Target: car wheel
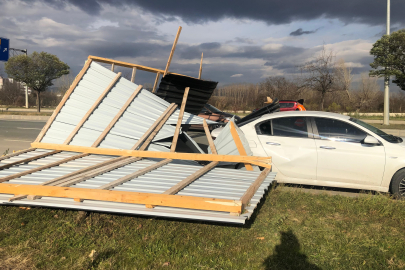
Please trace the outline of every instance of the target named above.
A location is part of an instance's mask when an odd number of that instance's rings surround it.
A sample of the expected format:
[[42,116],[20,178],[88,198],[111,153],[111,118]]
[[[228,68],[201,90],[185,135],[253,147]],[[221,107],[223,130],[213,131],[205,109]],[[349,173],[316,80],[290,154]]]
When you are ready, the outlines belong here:
[[402,170],[397,171],[392,178],[390,185],[390,190],[393,195],[399,198],[405,198],[405,169],[400,169]]

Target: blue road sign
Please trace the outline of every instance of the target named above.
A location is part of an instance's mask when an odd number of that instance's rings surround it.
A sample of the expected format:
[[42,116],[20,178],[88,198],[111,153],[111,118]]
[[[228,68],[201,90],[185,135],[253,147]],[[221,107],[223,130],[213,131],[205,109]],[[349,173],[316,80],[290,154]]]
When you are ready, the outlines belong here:
[[1,38],[0,39],[0,61],[8,61],[9,57],[9,39]]

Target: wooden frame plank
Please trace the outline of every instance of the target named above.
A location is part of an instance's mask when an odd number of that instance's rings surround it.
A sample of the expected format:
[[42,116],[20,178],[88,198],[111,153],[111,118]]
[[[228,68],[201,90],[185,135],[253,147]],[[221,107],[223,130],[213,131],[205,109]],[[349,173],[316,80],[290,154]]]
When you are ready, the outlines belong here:
[[126,158],[114,163],[97,169],[78,176],[77,177],[73,177],[69,179],[66,179],[55,184],[55,186],[58,186],[67,187],[84,181],[98,176],[100,175],[119,168],[127,165],[134,162],[141,160],[141,158],[137,157],[133,157],[129,158]]
[[114,181],[110,183],[104,185],[98,188],[99,189],[105,189],[105,190],[113,188],[126,182],[143,175],[161,167],[171,162],[173,160],[169,159],[165,159],[152,165],[125,176]]
[[202,71],[203,56],[203,52],[201,56],[200,66],[198,79],[201,79]]
[[0,178],[0,183],[23,176],[29,174],[39,171],[65,163],[69,161],[77,159],[88,155],[88,153],[82,153],[84,154],[75,155],[71,157],[63,159],[62,160],[47,164],[47,165],[40,166],[36,168],[31,169],[23,172],[7,176]]
[[54,111],[52,115],[47,122],[37,137],[35,141],[36,142],[40,142],[43,138],[46,133],[58,114],[70,96],[77,85],[89,68],[92,62],[92,59],[88,59],[79,74],[78,74],[68,90],[66,92],[64,96],[59,104]]
[[117,82],[121,76],[121,72],[119,72],[115,77],[113,80],[107,87],[102,94],[95,102],[89,110],[83,117],[80,121],[76,126],[73,131],[69,134],[68,138],[64,141],[64,144],[69,144],[80,128],[81,128],[85,121],[87,121],[89,117],[94,111],[102,101],[106,95],[107,95]]
[[88,153],[93,154],[117,156],[127,156],[147,158],[179,159],[183,160],[206,161],[232,162],[239,163],[245,163],[271,168],[271,157],[244,156],[236,155],[219,155],[207,154],[185,153],[164,152],[150,151],[129,150],[119,149],[99,148],[79,146],[58,144],[40,143],[31,143],[32,147],[45,149],[60,150],[74,152]]
[[173,55],[178,41],[182,28],[183,27],[179,26],[174,42],[170,53],[169,57],[164,73],[163,77],[167,75],[170,66]]
[[[118,158],[110,159],[106,161],[87,167],[60,177],[53,179],[52,179],[41,184],[40,186],[51,185],[57,184],[59,182],[63,180],[70,179],[75,176],[79,176],[82,174],[92,170],[97,169],[101,167],[106,166],[112,163],[120,161],[120,160],[128,158],[129,157],[120,157]],[[9,201],[12,201],[27,198],[28,195],[17,195],[9,199]],[[37,199],[39,198],[34,196],[30,199],[33,200]]]
[[39,159],[52,155],[62,152],[59,150],[55,151],[53,151],[42,154],[32,157],[26,158],[22,160],[17,161],[0,166],[0,170],[6,169],[18,164],[30,162],[35,160]]
[[27,149],[26,149],[12,153],[8,154],[4,156],[0,157],[0,161],[22,154],[33,151],[36,149],[34,148],[29,148]]
[[[233,122],[231,120],[230,123],[230,128],[231,134],[233,138],[238,150],[240,155],[243,156],[247,156],[246,150],[245,150],[238,134]],[[249,163],[245,163],[245,166],[246,170],[253,171],[253,167]]]
[[176,126],[175,132],[173,138],[170,152],[175,152],[175,151],[177,144],[179,134],[181,125],[182,123],[184,113],[187,100],[190,87],[186,87],[185,90],[183,97],[182,103],[179,114],[178,120]]
[[134,67],[132,69],[131,82],[135,83],[134,82],[136,73],[137,69],[138,68]]
[[[160,69],[153,68],[136,64],[111,59],[94,56],[89,55],[88,59],[92,59],[93,61],[107,64],[111,64],[113,63],[117,66],[125,67],[130,68],[136,67],[138,71],[139,70],[145,71],[153,73],[158,73],[164,74],[164,70]],[[196,77],[194,77],[185,75],[171,72],[168,72],[168,73],[185,77],[194,78]]]
[[130,149],[135,150],[136,150],[152,133],[161,122],[167,115],[171,116],[177,106],[176,104],[172,103],[152,125],[142,136],[135,145]]
[[169,189],[162,194],[164,194],[173,195],[177,193],[185,187],[193,182],[203,175],[210,171],[211,170],[220,163],[216,161],[215,161],[205,166],[199,170],[181,181],[174,186]]
[[0,193],[7,194],[27,194],[45,197],[72,198],[78,198],[90,200],[129,203],[155,205],[182,208],[203,210],[220,211],[224,212],[241,213],[242,209],[242,201],[187,196],[173,195],[119,191],[67,187],[51,186],[24,185],[3,183],[4,184],[0,184]]
[[115,64],[116,63],[112,63],[111,70],[113,72],[114,72]]
[[244,207],[245,207],[254,195],[260,186],[266,178],[270,172],[271,170],[271,168],[265,168],[257,178],[252,184],[246,191],[242,197],[240,199]]
[[138,87],[128,99],[125,104],[121,107],[120,111],[115,116],[109,124],[104,130],[93,144],[92,147],[96,147],[104,140],[105,136],[109,133],[112,128],[121,117],[126,110],[133,101],[134,99],[142,89],[142,87],[144,86],[140,85]]
[[205,131],[208,142],[211,150],[212,154],[217,154],[217,151],[211,135],[207,124],[205,118],[203,121],[204,132]]
[[156,77],[153,88],[152,93],[155,93],[156,91],[157,86],[159,79],[160,75],[159,71],[156,75]]

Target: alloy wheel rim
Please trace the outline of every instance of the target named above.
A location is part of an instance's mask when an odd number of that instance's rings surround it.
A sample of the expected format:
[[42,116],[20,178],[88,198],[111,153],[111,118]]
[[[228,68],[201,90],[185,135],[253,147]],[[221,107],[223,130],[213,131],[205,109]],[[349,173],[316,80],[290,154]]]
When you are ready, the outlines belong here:
[[405,178],[404,178],[400,181],[399,186],[399,192],[400,196],[405,196]]

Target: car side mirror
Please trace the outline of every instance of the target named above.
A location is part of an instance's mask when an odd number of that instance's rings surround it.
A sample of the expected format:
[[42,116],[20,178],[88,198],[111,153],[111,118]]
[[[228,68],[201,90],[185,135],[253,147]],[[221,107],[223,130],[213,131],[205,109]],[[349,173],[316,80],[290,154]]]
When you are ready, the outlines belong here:
[[363,142],[365,144],[376,145],[380,145],[380,142],[374,137],[370,135],[367,135]]

